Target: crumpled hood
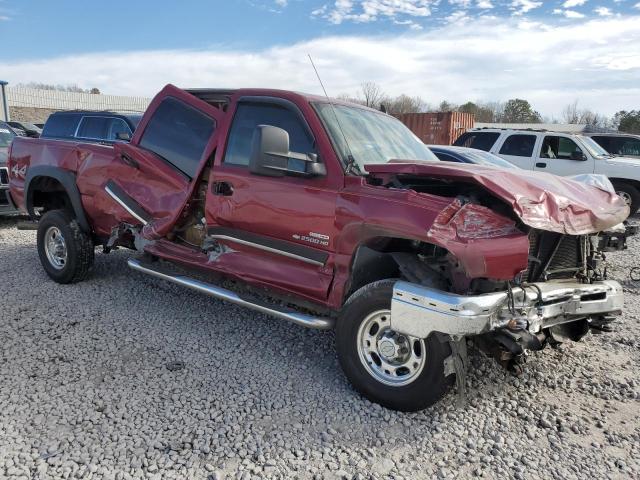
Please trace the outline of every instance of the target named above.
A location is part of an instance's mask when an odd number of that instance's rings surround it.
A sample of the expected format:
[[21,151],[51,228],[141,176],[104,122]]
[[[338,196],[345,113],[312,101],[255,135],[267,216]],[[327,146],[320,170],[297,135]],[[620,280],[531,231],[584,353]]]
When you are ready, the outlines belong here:
[[580,235],[602,231],[614,226],[625,220],[629,214],[629,208],[619,196],[612,192],[590,185],[547,173],[522,170],[509,170],[480,165],[442,162],[410,162],[395,160],[389,163],[377,165],[366,165],[366,170],[373,175],[413,175],[475,183],[481,186],[510,205],[524,224],[537,229],[572,235]]

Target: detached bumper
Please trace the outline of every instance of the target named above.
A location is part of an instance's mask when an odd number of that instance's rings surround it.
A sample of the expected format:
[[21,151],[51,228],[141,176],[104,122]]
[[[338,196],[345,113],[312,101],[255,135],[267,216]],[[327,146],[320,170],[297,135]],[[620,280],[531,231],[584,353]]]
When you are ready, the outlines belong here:
[[456,336],[472,336],[504,328],[515,324],[523,326],[531,333],[536,333],[545,328],[590,317],[619,315],[623,306],[623,292],[619,282],[607,280],[591,284],[563,281],[553,281],[536,283],[524,288],[513,288],[515,313],[508,307],[508,296],[506,291],[473,296],[456,295],[401,281],[395,283],[391,311],[391,327],[398,332],[424,339],[434,331]]

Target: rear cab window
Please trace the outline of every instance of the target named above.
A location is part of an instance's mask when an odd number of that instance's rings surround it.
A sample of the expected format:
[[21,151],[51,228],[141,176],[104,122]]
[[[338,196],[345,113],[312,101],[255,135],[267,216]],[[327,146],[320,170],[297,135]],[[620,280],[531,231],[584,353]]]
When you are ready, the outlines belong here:
[[507,137],[500,149],[499,154],[506,155],[524,157],[532,157],[537,137],[535,135],[523,134],[512,134]]
[[207,145],[215,129],[215,120],[202,112],[173,97],[167,97],[160,104],[153,114],[143,133],[138,146],[152,152],[160,157],[190,178],[195,176],[201,159]]
[[477,149],[486,151],[490,151],[501,134],[498,132],[489,132],[473,131],[471,132],[467,132],[462,135],[455,141],[453,145],[458,146]]
[[76,114],[54,114],[49,117],[44,126],[42,134],[43,137],[56,138],[74,138],[77,127],[80,120],[81,116]]

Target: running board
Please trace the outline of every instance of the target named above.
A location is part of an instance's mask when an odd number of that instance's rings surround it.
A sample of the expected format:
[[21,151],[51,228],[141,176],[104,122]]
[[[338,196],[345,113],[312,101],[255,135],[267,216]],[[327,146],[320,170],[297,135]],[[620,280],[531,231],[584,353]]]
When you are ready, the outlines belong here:
[[129,259],[128,262],[129,267],[135,270],[152,276],[164,280],[204,293],[213,297],[255,310],[262,313],[286,320],[298,325],[306,327],[324,330],[333,328],[335,321],[329,318],[321,318],[290,310],[279,309],[271,305],[256,303],[242,298],[236,293],[202,281],[182,275],[165,273],[152,268],[136,259]]

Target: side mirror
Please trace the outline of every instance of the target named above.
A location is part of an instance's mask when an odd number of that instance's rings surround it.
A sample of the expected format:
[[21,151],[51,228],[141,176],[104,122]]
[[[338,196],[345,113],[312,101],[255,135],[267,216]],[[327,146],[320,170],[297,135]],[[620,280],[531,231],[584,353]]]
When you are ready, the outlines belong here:
[[116,135],[116,140],[123,141],[127,141],[127,142],[131,140],[131,134],[128,132],[117,132]]
[[578,150],[572,152],[570,158],[573,160],[582,161],[586,161],[587,159],[586,155],[580,151]]
[[254,130],[249,165],[250,172],[254,174],[275,177],[289,175],[308,177],[326,175],[326,168],[318,159],[317,155],[293,152],[289,151],[289,133],[283,129],[268,125],[260,125]]

